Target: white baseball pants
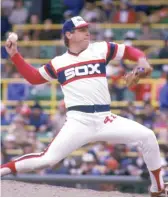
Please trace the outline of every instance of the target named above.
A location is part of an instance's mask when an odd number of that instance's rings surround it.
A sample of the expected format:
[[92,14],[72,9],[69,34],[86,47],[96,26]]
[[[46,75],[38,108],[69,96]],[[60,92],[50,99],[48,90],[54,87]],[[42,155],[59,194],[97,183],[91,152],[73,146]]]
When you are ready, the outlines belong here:
[[161,164],[159,148],[156,138],[152,130],[149,129],[136,122],[113,114],[109,110],[108,112],[94,113],[87,113],[75,111],[68,111],[67,114],[67,120],[61,130],[58,134],[53,140],[49,146],[44,152],[35,154],[29,154],[21,157],[16,160],[15,165],[17,172],[24,172],[31,171],[36,169],[43,168],[54,165],[67,156],[73,151],[90,142],[101,141],[109,141],[115,144],[117,143],[122,144],[130,144],[134,143],[139,147],[142,152],[145,162],[149,170],[155,170],[161,167]]

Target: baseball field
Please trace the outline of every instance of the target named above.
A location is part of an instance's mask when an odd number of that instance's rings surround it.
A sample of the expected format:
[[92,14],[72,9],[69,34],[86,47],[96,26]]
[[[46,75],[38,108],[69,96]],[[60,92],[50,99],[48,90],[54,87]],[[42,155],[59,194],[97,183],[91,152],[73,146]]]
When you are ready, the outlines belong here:
[[80,197],[129,197],[144,197],[144,195],[132,194],[127,193],[123,193],[116,191],[107,191],[109,192],[103,191],[96,191],[88,189],[83,189],[69,188],[57,186],[53,186],[45,184],[35,184],[22,182],[7,180],[2,180],[1,183],[1,197]]

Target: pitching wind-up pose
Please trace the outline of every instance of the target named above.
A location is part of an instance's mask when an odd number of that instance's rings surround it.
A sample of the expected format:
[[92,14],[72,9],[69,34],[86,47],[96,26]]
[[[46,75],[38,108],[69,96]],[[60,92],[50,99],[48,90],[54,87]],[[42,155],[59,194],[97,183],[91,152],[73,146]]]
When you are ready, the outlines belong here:
[[0,172],[2,176],[13,173],[29,172],[41,168],[51,167],[67,156],[72,152],[82,146],[90,142],[97,141],[110,141],[115,144],[128,144],[135,143],[140,149],[150,174],[151,182],[151,196],[160,196],[165,192],[165,188],[161,171],[161,161],[158,143],[153,131],[134,121],[113,114],[110,110],[110,103],[111,103],[106,76],[106,66],[111,59],[115,60],[128,59],[133,61],[137,61],[137,67],[131,72],[126,75],[125,79],[128,86],[138,83],[138,79],[146,77],[151,73],[152,69],[148,63],[143,52],[133,47],[127,46],[123,44],[118,44],[111,42],[100,42],[90,43],[90,35],[87,23],[79,16],[71,18],[64,23],[62,32],[63,32],[65,44],[68,48],[67,52],[60,56],[55,57],[48,63],[37,70],[26,62],[17,50],[17,43],[15,39],[8,38],[6,42],[6,49],[17,69],[22,76],[29,82],[36,85],[57,79],[61,85],[67,110],[67,120],[58,134],[53,140],[45,151],[41,153],[28,154],[1,166]]

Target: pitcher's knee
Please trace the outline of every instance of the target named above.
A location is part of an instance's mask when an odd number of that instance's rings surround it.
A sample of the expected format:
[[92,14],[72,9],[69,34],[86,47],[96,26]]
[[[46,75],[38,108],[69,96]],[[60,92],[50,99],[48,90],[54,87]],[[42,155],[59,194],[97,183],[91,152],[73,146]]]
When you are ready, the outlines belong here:
[[60,160],[60,157],[58,156],[52,156],[54,157],[50,156],[52,157],[45,156],[47,157],[44,157],[43,161],[44,159],[44,163],[43,164],[48,167],[52,167],[57,164]]
[[155,141],[156,139],[156,137],[153,131],[152,130],[145,127],[143,131],[143,133],[141,133],[141,140],[146,141],[148,141],[148,139],[151,139],[151,141]]
[[149,146],[157,145],[158,143],[156,137],[154,133],[151,129],[147,129],[146,132],[146,134],[143,140],[143,142],[144,142]]

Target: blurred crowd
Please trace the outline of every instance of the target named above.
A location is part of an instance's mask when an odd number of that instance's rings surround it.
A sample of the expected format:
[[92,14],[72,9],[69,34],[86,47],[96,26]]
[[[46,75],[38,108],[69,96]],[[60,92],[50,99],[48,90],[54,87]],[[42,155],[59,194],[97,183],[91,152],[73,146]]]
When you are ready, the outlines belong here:
[[[97,1],[93,0],[64,0],[59,1],[62,7],[59,23],[62,24],[65,20],[77,15],[81,15],[86,20],[91,23],[90,31],[92,41],[101,40],[109,41],[120,40],[124,40],[125,45],[133,45],[131,41],[138,40],[162,40],[164,47],[153,47],[152,50],[147,47],[141,46],[140,49],[144,50],[148,50],[147,58],[157,58],[164,59],[168,58],[168,29],[161,29],[156,32],[151,28],[151,23],[168,23],[168,6],[159,6],[135,5],[130,1],[126,0],[122,0],[116,5],[113,0],[101,0]],[[49,100],[51,93],[51,88],[49,84],[37,86],[38,87],[23,83],[8,83],[7,99],[17,101],[16,106],[1,104],[1,121],[2,129],[1,154],[2,164],[19,156],[25,154],[43,151],[51,140],[56,136],[64,123],[66,118],[66,111],[64,103],[62,99],[62,93],[59,86],[57,88],[57,99],[59,100],[56,115],[51,115],[48,109],[44,108],[38,101],[32,106],[25,105],[24,101],[38,99],[45,99]],[[112,101],[122,101],[127,100],[144,101],[145,104],[141,106],[136,105],[131,101],[124,107],[119,107],[119,115],[136,121],[155,131],[159,142],[162,155],[162,165],[164,168],[164,175],[168,176],[168,138],[168,64],[153,65],[156,76],[152,77],[161,79],[161,84],[157,87],[156,100],[159,104],[159,107],[153,107],[150,102],[151,96],[151,84],[140,84],[135,86],[128,90],[125,85],[120,82],[121,77],[134,66],[122,61],[117,64],[108,63],[107,68],[107,75],[108,79],[114,81],[109,86]],[[99,175],[131,175],[147,177],[147,170],[141,155],[134,145],[114,145],[109,142],[99,142],[94,144],[89,144],[83,147],[75,154],[68,157],[60,162],[52,169],[47,169],[37,172],[41,174],[61,174],[82,175],[86,174]],[[26,8],[24,0],[2,0],[1,35],[2,40],[6,39],[8,32],[12,30],[12,26],[16,24],[30,24],[35,25],[40,24],[44,24],[45,28],[42,30],[18,30],[19,40],[29,44],[31,40],[62,40],[61,30],[52,30],[51,25],[55,23],[54,19],[48,18],[42,20],[37,13],[30,14],[29,10]],[[51,58],[62,53],[65,49],[60,46],[47,48],[44,46],[38,47],[26,46],[22,46],[18,49],[25,58]],[[98,25],[104,23],[114,23],[123,24],[140,23],[141,25],[139,33],[131,29],[125,32],[121,30],[120,39],[118,33],[111,29],[100,29]],[[2,79],[9,78],[21,79],[20,75],[10,61],[1,64]],[[2,45],[1,57],[5,59],[9,59]],[[2,85],[2,90],[5,89]]]
[[[92,36],[92,40],[114,40],[118,36],[113,31],[109,29],[100,31],[98,24],[105,23],[113,24],[114,23],[125,24],[138,23],[142,24],[141,32],[138,36],[135,31],[127,32],[123,35],[123,39],[126,37],[131,37],[131,39],[141,39],[146,40],[159,39],[163,39],[167,33],[166,30],[162,30],[158,33],[152,31],[149,24],[156,23],[168,23],[168,6],[164,5],[160,6],[153,5],[155,6],[134,5],[131,1],[125,0],[117,1],[120,3],[116,4],[111,0],[75,0],[71,1],[67,0],[58,1],[58,3],[62,9],[62,14],[59,19],[59,23],[62,24],[66,20],[76,15],[80,15],[87,21],[92,24],[90,29]],[[54,19],[50,18],[46,18],[43,21],[37,13],[30,13],[30,11],[25,5],[27,1],[21,0],[2,0],[2,17],[1,21],[2,25],[1,33],[2,35],[2,39],[6,39],[6,34],[10,31],[13,25],[18,24],[30,24],[34,25],[39,24],[44,24],[45,28],[41,30],[18,31],[20,41],[21,40],[27,41],[34,40],[60,40],[62,36],[61,34],[61,30],[55,30],[51,29],[51,25],[55,23]]]

